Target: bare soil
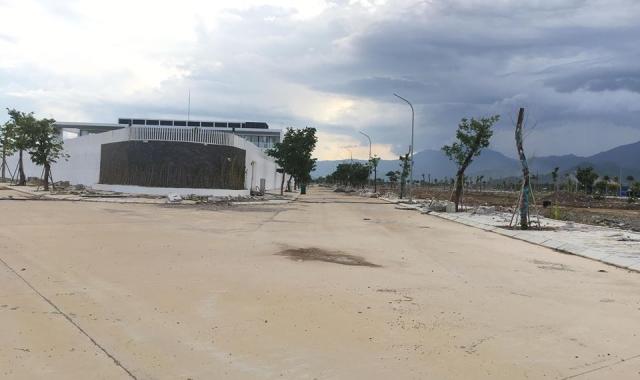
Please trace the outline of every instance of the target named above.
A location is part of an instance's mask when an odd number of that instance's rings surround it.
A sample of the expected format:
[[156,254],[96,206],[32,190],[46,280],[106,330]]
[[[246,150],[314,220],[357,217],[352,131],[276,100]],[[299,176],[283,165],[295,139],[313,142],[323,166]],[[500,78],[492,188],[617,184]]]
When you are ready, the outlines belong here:
[[[640,201],[630,203],[626,198],[612,197],[598,197],[590,195],[560,191],[556,196],[553,192],[541,192],[535,192],[537,209],[542,216],[553,218],[554,211],[552,207],[543,207],[545,201],[558,206],[557,219],[586,224],[618,228],[640,232]],[[483,206],[495,206],[497,211],[512,212],[518,200],[518,192],[467,189],[464,194],[463,205],[472,207]],[[415,187],[414,192],[414,198],[432,198],[442,200],[449,199],[452,190],[437,186],[431,186],[429,187]]]

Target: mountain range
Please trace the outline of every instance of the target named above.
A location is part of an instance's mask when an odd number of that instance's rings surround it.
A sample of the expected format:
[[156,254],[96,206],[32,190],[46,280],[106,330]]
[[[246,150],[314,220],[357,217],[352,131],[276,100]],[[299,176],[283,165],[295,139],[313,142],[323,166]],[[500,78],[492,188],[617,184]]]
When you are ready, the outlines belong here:
[[[620,146],[591,156],[585,157],[572,155],[533,157],[527,158],[532,175],[539,175],[541,180],[550,179],[550,174],[555,167],[559,167],[560,174],[573,173],[579,167],[592,166],[598,174],[613,177],[622,176],[624,182],[627,176],[632,175],[636,180],[640,180],[640,141],[634,143]],[[516,177],[521,175],[521,166],[519,161],[496,151],[485,149],[472,163],[467,170],[467,175],[471,177],[484,176],[484,180]],[[455,177],[456,165],[447,158],[441,150],[426,150],[415,153],[414,158],[414,179],[421,180],[423,174],[427,180],[441,179]],[[330,160],[326,161],[318,161],[316,168],[312,173],[313,178],[329,175],[333,172],[338,164],[351,161],[349,160]],[[383,177],[388,171],[400,170],[400,160],[381,160],[378,167],[378,177]],[[362,160],[352,160],[356,162],[366,162]]]

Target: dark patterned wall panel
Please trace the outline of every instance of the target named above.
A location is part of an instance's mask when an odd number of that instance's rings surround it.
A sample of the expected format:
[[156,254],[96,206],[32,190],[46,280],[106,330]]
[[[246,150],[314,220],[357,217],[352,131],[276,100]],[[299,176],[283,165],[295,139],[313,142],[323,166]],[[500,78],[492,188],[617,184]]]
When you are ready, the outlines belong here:
[[156,187],[232,189],[237,190],[244,189],[245,169],[245,151],[235,147],[176,142],[140,141],[127,141],[101,145],[100,178],[100,184],[134,185]]

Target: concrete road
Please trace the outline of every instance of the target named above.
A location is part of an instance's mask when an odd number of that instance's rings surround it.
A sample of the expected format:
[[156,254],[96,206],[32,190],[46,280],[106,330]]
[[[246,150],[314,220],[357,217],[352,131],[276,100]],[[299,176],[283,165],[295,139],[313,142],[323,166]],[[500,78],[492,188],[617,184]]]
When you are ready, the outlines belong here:
[[414,212],[399,210],[380,201],[336,194],[314,188],[293,204],[272,206],[241,206],[223,209],[51,201],[0,201],[0,378],[13,379],[523,379],[640,379],[640,275]]

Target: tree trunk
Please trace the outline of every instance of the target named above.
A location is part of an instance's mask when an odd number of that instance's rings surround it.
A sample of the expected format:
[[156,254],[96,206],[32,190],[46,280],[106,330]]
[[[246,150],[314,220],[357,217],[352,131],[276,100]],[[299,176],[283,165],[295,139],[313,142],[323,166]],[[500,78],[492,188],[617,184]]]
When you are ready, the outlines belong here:
[[44,189],[45,191],[49,191],[49,185],[50,169],[50,165],[49,163],[45,163],[44,168]]
[[529,221],[529,200],[531,184],[530,183],[530,174],[526,158],[523,147],[522,131],[524,118],[524,108],[520,108],[519,111],[516,127],[516,145],[522,167],[523,179],[523,187],[519,206],[520,210],[520,222],[522,230],[528,229]]
[[378,168],[374,167],[374,193],[377,193],[377,169]]
[[463,190],[464,180],[463,182],[464,174],[464,170],[459,170],[456,177],[455,186],[455,191],[452,197],[454,199],[450,199],[451,202],[452,200],[455,204],[455,211],[458,212]]
[[287,182],[287,192],[291,192],[291,184],[292,176],[291,174]]
[[21,186],[25,186],[26,184],[26,177],[24,172],[23,163],[23,149],[19,150],[19,181],[18,185]]
[[281,186],[281,190],[280,195],[283,195],[284,189],[285,175],[286,175],[284,171],[282,173]]
[[5,176],[6,162],[6,151],[5,144],[6,146],[6,141],[3,142],[2,153],[2,159],[1,166],[2,164],[1,171],[1,179],[3,180],[7,177]]

